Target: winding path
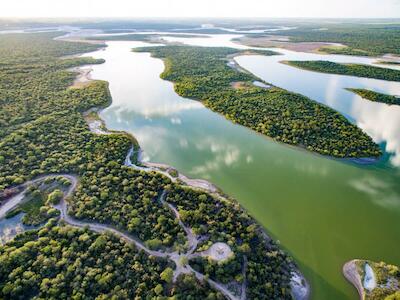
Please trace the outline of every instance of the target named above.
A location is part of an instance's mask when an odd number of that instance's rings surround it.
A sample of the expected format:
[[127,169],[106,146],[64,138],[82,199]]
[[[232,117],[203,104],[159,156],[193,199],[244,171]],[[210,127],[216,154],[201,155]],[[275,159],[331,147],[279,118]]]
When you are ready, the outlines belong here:
[[[140,241],[128,233],[120,230],[112,226],[88,221],[77,220],[68,214],[68,206],[67,199],[72,195],[78,184],[78,176],[71,174],[47,174],[26,182],[15,188],[20,192],[0,205],[0,219],[5,216],[7,212],[14,208],[24,200],[24,194],[28,186],[42,181],[49,177],[60,176],[70,179],[71,184],[61,200],[59,204],[53,206],[60,211],[60,219],[72,226],[81,228],[86,227],[98,233],[110,232],[130,243],[134,244],[139,249],[152,256],[166,258],[175,262],[176,266],[173,277],[175,281],[181,273],[194,274],[198,280],[208,282],[208,284],[221,293],[228,299],[235,300],[246,300],[246,293],[247,283],[245,275],[247,270],[247,259],[245,256],[242,268],[244,279],[241,285],[241,293],[240,297],[233,294],[226,286],[206,277],[205,275],[195,270],[184,261],[199,254],[195,252],[200,238],[196,236],[191,228],[186,226],[180,218],[178,210],[172,205],[165,201],[166,192],[162,191],[159,201],[168,207],[172,211],[187,235],[188,245],[188,249],[186,253],[157,251],[149,249]],[[229,201],[219,194],[217,188],[209,182],[205,180],[190,179],[179,172],[177,177],[171,175],[168,171],[174,168],[169,166],[160,164],[141,162],[140,166],[132,163],[130,158],[134,152],[133,146],[125,158],[125,165],[139,170],[148,171],[155,171],[161,173],[169,178],[175,183],[178,179],[189,186],[207,191],[213,194],[223,201]],[[90,130],[94,133],[101,134],[112,134],[110,132],[101,128],[101,121],[95,120],[92,124],[88,121]]]
[[243,293],[240,299],[234,295],[223,285],[208,278],[204,275],[196,271],[189,265],[186,262],[191,256],[197,247],[199,240],[192,230],[181,221],[179,213],[175,207],[165,201],[166,191],[164,190],[161,194],[159,201],[170,208],[178,220],[180,225],[187,234],[188,244],[188,249],[186,253],[179,253],[179,251],[169,252],[158,251],[149,249],[140,241],[128,233],[120,230],[110,225],[101,224],[96,222],[85,221],[77,220],[68,214],[68,207],[67,200],[74,192],[78,184],[78,176],[69,174],[48,174],[26,182],[16,188],[21,191],[12,197],[4,204],[0,208],[0,219],[4,217],[6,213],[14,208],[24,200],[24,194],[29,186],[43,181],[47,178],[62,176],[68,179],[71,183],[63,197],[58,204],[52,206],[60,211],[60,220],[65,221],[68,225],[80,228],[88,227],[91,230],[100,233],[110,232],[124,240],[135,245],[138,249],[142,250],[148,254],[157,257],[166,258],[174,261],[176,268],[173,277],[174,281],[178,278],[180,274],[188,274],[193,273],[199,281],[206,281],[215,289],[222,293],[227,299],[234,300],[243,300]]

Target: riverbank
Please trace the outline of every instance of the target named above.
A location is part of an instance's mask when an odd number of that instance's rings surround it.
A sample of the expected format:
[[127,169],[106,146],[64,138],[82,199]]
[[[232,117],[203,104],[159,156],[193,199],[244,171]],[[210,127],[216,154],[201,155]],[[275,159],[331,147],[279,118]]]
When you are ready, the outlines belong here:
[[356,94],[365,99],[370,101],[384,103],[390,105],[400,105],[400,96],[396,96],[380,93],[370,90],[364,89],[360,89],[348,88],[347,90]]
[[356,265],[357,260],[353,260],[344,264],[343,269],[342,269],[344,277],[357,289],[360,299],[360,300],[364,300],[365,298],[365,293],[360,274],[358,268],[357,263]]
[[332,74],[351,76],[359,77],[364,78],[369,78],[388,81],[393,81],[400,82],[400,70],[392,69],[361,64],[353,64],[337,63],[325,60],[311,61],[290,61],[284,60],[279,63],[284,64],[301,69],[311,71],[323,73]]
[[[312,282],[313,294],[316,299],[331,299],[354,298],[355,293],[337,270],[346,258],[359,255],[376,257],[397,262],[398,254],[384,250],[393,248],[398,234],[396,222],[392,212],[388,215],[382,206],[389,203],[382,200],[393,193],[398,194],[394,172],[386,174],[378,170],[383,165],[390,165],[380,160],[377,165],[359,168],[350,163],[345,163],[310,154],[308,151],[280,145],[253,133],[241,126],[234,125],[210,112],[197,111],[169,113],[164,116],[149,114],[149,106],[140,108],[144,98],[133,95],[144,95],[151,100],[154,93],[143,93],[141,75],[134,71],[144,63],[156,81],[146,80],[154,89],[175,101],[150,101],[161,107],[180,104],[178,96],[174,97],[164,91],[173,89],[169,82],[158,82],[158,76],[162,69],[161,61],[142,55],[129,54],[131,43],[110,43],[106,53],[109,70],[117,69],[129,79],[122,83],[121,76],[105,75],[101,66],[92,74],[98,78],[106,79],[120,87],[113,90],[113,106],[101,115],[110,127],[140,135],[140,141],[151,160],[169,163],[192,177],[204,177],[220,186],[244,205],[282,244],[303,265],[308,279]],[[307,95],[325,104],[325,90],[335,94],[327,95],[327,104],[356,120],[357,124],[364,121],[371,126],[376,126],[376,132],[393,132],[378,119],[372,122],[362,114],[358,116],[360,105],[368,101],[352,101],[351,96],[342,98],[338,87],[326,89],[323,81],[319,80],[319,74],[315,73],[312,81],[315,95]],[[238,63],[259,75],[265,80],[272,79],[281,73],[289,81],[292,76],[303,86],[308,86],[307,76],[310,72],[301,72],[294,69],[286,74],[274,68],[274,64],[267,61],[280,59],[275,57],[254,60],[259,67],[265,69],[266,76],[239,59]],[[394,125],[394,119],[374,104],[372,111],[361,105],[364,112],[376,112]],[[376,229],[368,239],[363,234],[367,225],[363,220],[373,220]],[[125,53],[126,69],[113,62],[112,56]],[[306,91],[296,91],[296,85],[273,83],[306,95]],[[361,183],[377,191],[375,196],[365,193]],[[347,253],[345,245],[354,240],[355,235],[357,242],[351,248],[351,254]],[[178,117],[183,123],[169,125],[171,117]],[[228,165],[217,159],[226,157],[235,161]],[[340,235],[330,236],[331,227],[335,225]],[[352,106],[354,112],[348,112],[338,105]],[[180,147],[180,140],[186,140],[190,143]],[[337,224],[336,216],[342,215],[342,222]],[[182,103],[192,104],[190,100],[181,99]],[[203,134],[197,133],[203,122]],[[332,243],[342,246],[333,250]],[[384,180],[386,188],[377,185]],[[375,137],[373,130],[365,130]],[[323,96],[317,95],[320,88]],[[332,76],[340,82],[340,77]],[[240,151],[236,158],[236,148]],[[216,166],[220,169],[207,169]],[[320,199],[325,199],[323,206]],[[353,225],[355,217],[358,221]]]
[[[305,96],[276,87],[268,89],[261,88],[255,89],[250,93],[243,92],[239,89],[233,94],[232,82],[251,82],[263,80],[250,73],[238,67],[235,63],[229,61],[229,56],[239,56],[242,52],[245,56],[252,54],[276,55],[277,53],[270,51],[238,51],[231,48],[163,46],[165,47],[147,47],[135,48],[135,52],[149,52],[153,57],[163,59],[165,68],[160,77],[173,83],[175,92],[182,97],[200,101],[208,108],[222,115],[233,122],[242,125],[272,138],[276,141],[305,148],[309,151],[339,158],[379,157],[382,153],[378,145],[356,125],[352,124],[340,113]],[[186,74],[187,65],[191,67],[191,75]],[[208,88],[203,88],[206,81]],[[299,123],[303,129],[299,131]],[[224,61],[228,60],[228,67]]]
[[[226,196],[214,185],[206,180],[198,179],[191,179],[182,174],[170,166],[162,164],[146,162],[142,161],[141,151],[138,144],[137,147],[132,147],[127,154],[124,164],[142,171],[156,171],[168,177],[173,181],[190,187],[195,190],[201,190],[209,193],[219,200],[229,203],[234,203],[238,205],[243,209],[236,201]],[[310,288],[307,282],[300,273],[297,267],[293,264],[292,269],[293,276],[290,283],[295,299],[301,300],[308,299],[310,294]],[[89,127],[92,132],[98,134],[127,133],[110,131],[106,128],[104,123],[100,118],[98,114],[101,111],[98,109],[92,109],[84,114]],[[268,241],[272,239],[264,233],[263,237]],[[301,276],[302,280],[298,281],[299,276]]]
[[[244,37],[233,39],[232,41],[238,44],[250,47],[265,48],[281,48],[289,50],[298,52],[315,53],[322,53],[327,54],[323,50],[325,47],[338,46],[340,45],[326,42],[291,42],[288,37],[284,36],[263,36],[259,37],[245,36]],[[347,48],[344,45],[340,47]]]
[[75,67],[68,70],[79,74],[76,77],[76,78],[70,87],[71,88],[82,88],[88,85],[91,81],[91,76],[90,74],[92,70],[92,68],[86,68],[84,69],[79,67]]

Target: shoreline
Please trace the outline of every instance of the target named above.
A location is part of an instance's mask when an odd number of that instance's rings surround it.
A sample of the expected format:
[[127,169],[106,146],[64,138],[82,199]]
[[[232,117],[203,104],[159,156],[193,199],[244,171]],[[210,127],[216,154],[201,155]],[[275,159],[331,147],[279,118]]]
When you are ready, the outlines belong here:
[[317,54],[330,54],[323,51],[324,46],[325,47],[339,46],[345,48],[347,47],[342,44],[326,42],[296,42],[290,41],[288,37],[284,36],[276,36],[254,37],[250,37],[245,35],[245,36],[239,38],[235,38],[231,41],[239,45],[257,48],[280,48],[296,52],[312,53]]
[[[101,119],[100,114],[104,108],[92,108],[82,114],[91,132],[97,134],[102,134],[106,135],[113,134],[123,134],[133,141],[131,149],[128,152],[125,159],[125,165],[133,167],[139,170],[159,172],[168,177],[173,181],[179,180],[189,187],[203,190],[212,194],[217,194],[221,197],[221,190],[209,181],[202,179],[190,178],[180,172],[175,168],[167,164],[155,162],[146,162],[141,159],[143,150],[141,148],[138,142],[134,136],[124,131],[116,131],[107,129],[104,120]],[[131,159],[134,154],[136,163],[132,163]]]
[[358,271],[357,262],[360,260],[355,259],[348,262],[347,262],[343,265],[342,272],[347,281],[349,281],[356,289],[359,295],[359,300],[364,300],[365,298],[365,292],[360,275]]
[[[271,137],[267,135],[261,133],[254,130],[249,127],[237,123],[233,123],[237,126],[240,126],[245,128],[262,137],[274,142],[288,147],[295,150],[299,150],[320,157],[352,164],[358,167],[366,165],[373,165],[378,163],[383,158],[382,154],[376,157],[337,157],[330,155],[326,155],[313,151],[308,150],[302,145],[296,145],[285,143],[281,141],[278,141]],[[243,67],[238,64],[235,60],[236,57],[244,56],[249,55],[261,55],[256,53],[251,53],[251,49],[249,52],[242,53],[238,52],[227,56],[228,66],[239,72],[242,72],[248,74],[253,74]],[[203,104],[201,100],[197,99],[192,99],[192,100],[200,102],[204,107],[217,114],[221,116],[230,122],[233,122],[224,115],[220,113],[214,111],[209,108]],[[257,77],[259,81],[269,86],[267,89],[275,88],[278,89],[283,89],[276,86],[271,83],[267,82],[262,79]],[[155,57],[150,53],[151,57],[159,59],[163,62],[164,66],[164,73],[166,66],[165,59]],[[309,98],[310,100],[318,103],[322,105],[326,106],[331,109],[330,107],[326,105]],[[170,81],[173,83],[174,91],[175,91],[176,82]],[[278,51],[276,55],[281,55]]]
[[[280,63],[300,70],[324,74],[332,75],[345,76],[352,77],[369,79],[387,82],[399,83],[400,79],[396,78],[397,79],[383,79],[375,77],[367,77],[364,75],[345,74],[337,72],[333,72],[322,70],[316,70],[302,66],[299,66],[292,64],[292,61],[284,60],[278,62]],[[373,65],[367,64],[358,64],[340,63],[336,63],[334,64],[345,65],[343,66],[350,65],[356,65],[378,69],[388,70],[393,71],[398,71],[400,70],[382,67],[378,67]],[[379,57],[375,57],[375,59],[379,59]],[[308,61],[300,61],[303,62],[310,62]],[[317,62],[312,60],[311,60],[311,62]]]
[[[242,211],[246,209],[237,201],[228,196],[224,195],[221,190],[209,181],[202,179],[192,179],[186,176],[170,165],[153,162],[141,162],[149,169],[145,171],[154,171],[159,172],[167,176],[173,181],[179,179],[189,187],[195,189],[199,189],[208,192],[213,196],[216,196],[220,201],[224,201],[238,205]],[[130,163],[135,167],[140,169],[140,166],[133,165],[130,161],[136,146],[137,155],[136,158],[140,162],[140,151],[142,151],[138,142],[134,136],[124,131],[111,131],[107,129],[104,120],[101,119],[100,115],[101,111],[110,106],[112,102],[112,97],[109,89],[108,88],[109,98],[109,102],[103,107],[94,107],[90,109],[82,114],[89,127],[89,130],[94,133],[98,132],[101,134],[122,134],[135,141],[129,151],[125,160],[125,165]],[[298,267],[292,262],[291,271],[292,276],[290,280],[291,292],[295,300],[308,300],[311,293],[311,289],[310,285]],[[260,233],[267,241],[272,240],[264,227],[259,224],[257,220],[254,219],[254,223],[260,228]],[[161,170],[163,168],[167,168],[167,170],[175,170],[177,173],[177,177],[172,176],[168,171]],[[90,121],[88,117],[92,112],[96,117]],[[100,122],[94,125],[93,120]],[[93,81],[93,79],[89,79],[89,83]],[[299,276],[302,280],[299,282]],[[76,68],[83,68],[79,66]]]
[[75,67],[67,70],[69,71],[77,73],[78,73],[75,79],[72,84],[72,85],[69,86],[69,88],[81,88],[85,87],[90,84],[93,80],[91,76],[91,72],[94,70],[91,67],[87,68],[79,67]]

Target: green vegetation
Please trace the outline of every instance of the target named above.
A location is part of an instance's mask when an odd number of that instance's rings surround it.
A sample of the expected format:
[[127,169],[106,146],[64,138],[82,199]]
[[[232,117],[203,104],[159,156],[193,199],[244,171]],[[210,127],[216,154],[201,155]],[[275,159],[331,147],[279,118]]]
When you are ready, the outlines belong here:
[[[166,201],[177,207],[183,222],[191,227],[196,234],[208,237],[199,246],[205,245],[216,242],[225,242],[230,246],[235,254],[235,258],[219,264],[200,259],[191,260],[190,264],[197,270],[206,272],[210,277],[222,282],[242,281],[242,268],[244,257],[247,256],[248,264],[246,273],[248,288],[247,295],[249,299],[291,299],[289,285],[291,260],[275,243],[266,241],[263,237],[262,230],[236,202],[224,202],[203,192],[184,187],[174,185],[167,188],[168,193]],[[274,287],[280,286],[279,290]]]
[[[388,24],[384,25],[374,24],[331,24],[325,23],[323,24],[318,24],[302,25],[295,29],[284,31],[277,31],[270,34],[273,34],[289,36],[293,42],[323,42],[340,43],[349,47],[346,51],[359,56],[362,50],[366,54],[376,56],[387,54],[400,54],[400,24]],[[317,30],[323,26],[324,30]]]
[[400,291],[398,291],[391,295],[386,297],[385,300],[399,300],[400,298]]
[[321,154],[339,157],[371,157],[380,155],[380,151],[377,145],[368,136],[338,113],[329,108],[311,100],[307,97],[274,87],[266,89],[252,85],[245,89],[233,89],[232,82],[252,82],[259,79],[249,73],[239,72],[227,66],[226,56],[236,55],[237,50],[228,48],[187,47],[179,46],[167,46],[165,47],[152,47],[135,49],[134,51],[151,52],[153,56],[164,59],[166,68],[160,77],[174,82],[176,92],[183,97],[201,100],[206,106],[231,120],[282,142],[303,147]]
[[244,279],[242,275],[242,266],[243,262],[235,258],[220,262],[217,262],[200,257],[195,258],[190,260],[190,265],[197,271],[204,274],[207,274],[211,279],[227,284],[233,281],[237,281],[238,283],[242,283]]
[[94,168],[81,177],[81,183],[75,194],[75,201],[71,203],[71,211],[77,218],[95,220],[99,222],[113,225],[138,237],[142,240],[148,242],[151,248],[169,247],[173,245],[184,244],[186,239],[183,231],[176,221],[170,210],[162,205],[158,200],[165,185],[171,183],[168,178],[157,173],[138,171],[110,161],[99,168]]
[[[161,204],[159,198],[163,190],[167,190],[167,201],[176,206],[182,214],[182,220],[199,234],[203,235],[201,247],[218,240],[225,241],[231,245],[237,260],[231,263],[235,265],[242,264],[245,254],[249,261],[246,275],[248,282],[248,298],[290,299],[290,273],[294,266],[290,258],[272,241],[264,236],[255,221],[234,202],[223,202],[216,196],[182,187],[159,173],[139,171],[122,165],[132,144],[132,138],[122,133],[99,135],[91,133],[82,115],[88,108],[106,106],[110,100],[107,83],[96,81],[82,88],[69,89],[75,74],[64,69],[90,62],[100,62],[87,59],[59,59],[59,57],[92,50],[94,46],[52,40],[53,34],[0,35],[1,60],[0,67],[0,128],[1,132],[0,151],[0,192],[42,174],[55,173],[75,174],[79,179],[78,187],[68,201],[71,214],[76,218],[107,224],[133,235],[155,249],[185,247],[186,237],[181,227],[169,208]],[[150,256],[110,234],[99,235],[92,232],[55,224],[53,219],[43,229],[26,233],[0,248],[0,298],[8,299],[31,298],[118,299],[122,298],[143,299],[173,297],[170,299],[223,299],[222,295],[204,282],[200,282],[192,275],[180,276],[176,282],[171,282],[171,272],[176,265]],[[46,206],[59,201],[63,188],[59,184],[69,186],[70,182],[58,178],[56,183],[47,178],[43,184],[53,187],[43,195],[42,187],[33,187],[31,192],[42,196],[37,200],[25,202],[33,212],[32,219],[34,223],[42,223],[42,213],[46,213],[46,218],[53,216],[53,211],[46,211]],[[237,269],[225,268],[218,272],[220,280],[241,280]],[[233,78],[252,79],[250,75],[232,71]]]
[[[205,299],[208,295],[213,294],[210,287],[205,284],[201,284],[189,276],[181,277],[173,290],[159,275],[171,268],[166,260],[148,256],[134,247],[110,234],[96,234],[88,230],[78,229],[66,226],[55,226],[53,222],[49,222],[44,228],[19,235],[15,240],[0,248],[0,297],[4,299],[28,299],[32,298],[49,299],[155,299],[158,295],[175,299]],[[223,299],[220,294],[216,299]]]
[[179,172],[175,169],[171,168],[166,171],[173,177],[176,178],[179,176]]
[[379,64],[388,65],[396,65],[394,66],[400,65],[400,62],[394,61],[379,61]]
[[372,268],[376,278],[376,287],[371,291],[365,290],[366,295],[365,300],[393,300],[398,298],[400,291],[400,271],[399,267],[392,265],[387,264],[383,262],[376,263],[376,262],[362,260],[358,260],[356,263],[360,274],[362,279],[364,278],[364,271],[366,262]]
[[326,46],[319,48],[317,51],[329,54],[347,55],[360,56],[369,56],[374,55],[364,50],[356,49],[348,47],[338,46]]
[[[100,63],[104,61],[90,58],[57,59],[60,57],[97,49],[94,45],[75,43],[77,44],[52,40],[54,33],[44,34],[19,34],[5,35],[1,37],[0,50],[0,102],[1,106],[0,115],[0,138],[6,135],[26,123],[37,119],[45,115],[49,115],[54,111],[59,111],[71,109],[82,111],[97,104],[99,98],[103,97],[102,93],[107,93],[104,83],[96,83],[90,90],[65,90],[77,75],[64,69],[84,64],[93,63]],[[79,101],[83,96],[86,101]]]
[[130,33],[132,34],[116,35],[104,35],[92,36],[85,39],[90,40],[94,40],[117,41],[138,41],[155,42],[159,41],[163,37],[171,37],[188,38],[209,37],[206,35],[203,36],[186,34],[185,35],[179,34],[172,34],[168,33],[164,34],[140,34]]
[[55,205],[59,203],[63,197],[63,192],[58,189],[56,189],[48,195],[47,200],[49,204],[51,204]]
[[398,97],[381,93],[376,92],[374,91],[363,89],[353,89],[349,88],[348,90],[357,94],[363,98],[371,101],[385,103],[391,105],[400,105],[400,97]]
[[25,194],[22,202],[15,208],[6,214],[6,218],[10,218],[20,213],[26,213],[22,218],[22,224],[27,225],[36,226],[44,223],[51,218],[59,215],[59,211],[51,206],[57,204],[62,198],[64,194],[62,190],[70,185],[70,182],[66,179],[62,177],[58,177],[51,180],[46,179],[43,183],[29,186]]
[[38,225],[43,223],[49,219],[49,218],[57,216],[60,212],[52,208],[46,203],[47,195],[38,188],[31,186],[27,196],[27,201],[20,205],[19,205],[18,209],[25,213],[22,219],[23,224],[28,225]]
[[325,73],[369,78],[392,81],[400,81],[400,71],[398,70],[377,67],[373,66],[357,64],[344,64],[327,61],[285,61],[288,65],[303,69],[308,70]]

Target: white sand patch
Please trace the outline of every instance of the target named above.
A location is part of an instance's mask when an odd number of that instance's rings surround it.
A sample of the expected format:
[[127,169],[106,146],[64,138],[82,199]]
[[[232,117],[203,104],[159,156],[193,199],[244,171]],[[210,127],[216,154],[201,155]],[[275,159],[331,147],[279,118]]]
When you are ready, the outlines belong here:
[[372,291],[376,286],[376,280],[374,272],[370,265],[367,262],[364,267],[365,273],[363,284],[364,288],[368,290],[368,291]]
[[230,246],[225,243],[219,242],[213,244],[210,248],[200,253],[201,257],[202,256],[208,257],[216,261],[223,261],[233,256],[234,254],[231,249]]

